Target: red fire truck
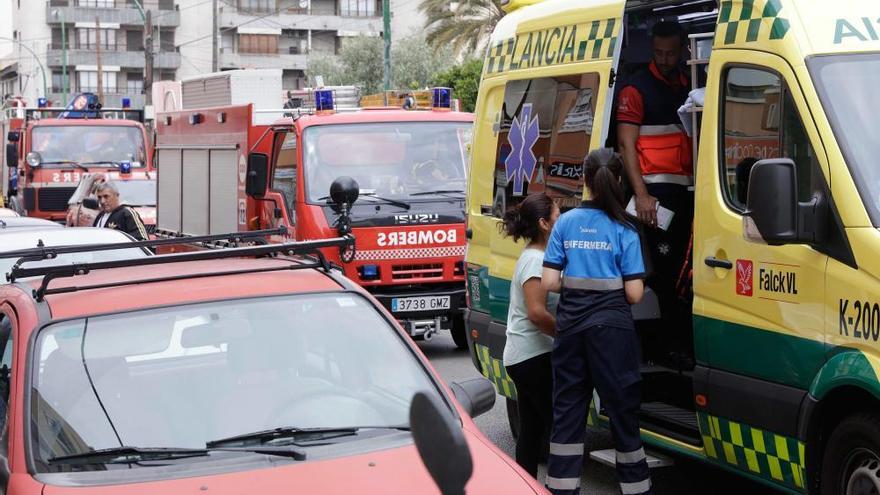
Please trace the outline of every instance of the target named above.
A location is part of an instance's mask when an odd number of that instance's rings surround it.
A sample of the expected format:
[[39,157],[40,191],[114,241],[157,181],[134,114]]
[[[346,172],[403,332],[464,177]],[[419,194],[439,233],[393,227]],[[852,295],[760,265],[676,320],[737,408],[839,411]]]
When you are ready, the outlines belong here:
[[152,171],[151,150],[143,120],[143,112],[127,108],[123,99],[123,108],[102,108],[95,94],[81,93],[73,98],[66,108],[50,108],[43,97],[36,107],[10,109],[21,114],[21,122],[7,133],[7,167],[15,167],[17,185],[10,201],[20,214],[62,222],[66,219],[69,200],[83,174],[114,171],[126,176],[140,176]]
[[[158,182],[157,224],[160,235],[170,233],[192,235],[286,227],[288,236],[272,238],[269,242],[324,239],[351,231],[357,239],[353,250],[324,253],[343,267],[347,276],[361,284],[396,316],[413,338],[429,339],[442,329],[449,329],[459,348],[467,345],[462,315],[464,304],[464,215],[466,147],[470,138],[472,114],[449,111],[450,89],[438,90],[438,108],[424,112],[384,108],[335,113],[332,109],[332,93],[316,91],[317,111],[278,110],[287,114],[268,124],[253,124],[258,112],[250,105],[195,109],[159,114],[156,118]],[[331,197],[331,184],[343,184],[346,177],[359,199],[342,204]]]

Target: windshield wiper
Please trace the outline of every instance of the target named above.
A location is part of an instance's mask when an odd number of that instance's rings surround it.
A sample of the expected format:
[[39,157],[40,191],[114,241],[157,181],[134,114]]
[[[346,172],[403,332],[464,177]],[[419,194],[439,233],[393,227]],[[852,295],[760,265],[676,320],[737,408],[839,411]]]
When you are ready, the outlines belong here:
[[[360,197],[366,197],[375,199],[380,200],[392,205],[408,210],[412,207],[410,204],[402,201],[386,198],[378,196],[373,193],[360,193]],[[324,196],[317,199],[317,201],[325,201],[329,204],[333,203],[330,196]]]
[[84,171],[88,171],[88,168],[75,161],[67,160],[58,160],[56,161],[51,161],[41,162],[38,166],[49,165],[72,165]]
[[122,446],[95,450],[91,451],[49,458],[48,462],[52,463],[75,464],[89,464],[130,463],[148,460],[167,460],[209,455],[207,449],[163,448],[146,448],[127,446]]
[[206,448],[213,448],[229,444],[244,443],[251,441],[257,441],[263,443],[282,438],[295,438],[298,436],[308,436],[313,435],[321,437],[322,439],[333,438],[340,436],[345,436],[356,435],[359,428],[342,427],[338,428],[309,428],[287,427],[279,427],[277,428],[269,429],[236,435],[206,442]]
[[244,452],[292,458],[296,460],[305,460],[306,454],[303,450],[293,447],[275,447],[271,446],[251,447],[229,447],[196,449],[174,448],[146,448],[126,446],[122,446],[54,457],[47,460],[51,463],[73,465],[104,464],[129,464],[147,461],[159,461],[208,456],[210,451],[231,452]]
[[442,195],[457,194],[465,195],[467,193],[462,190],[456,190],[451,189],[447,190],[438,190],[426,191],[411,193],[410,196],[438,195]]
[[117,168],[121,168],[121,162],[117,161],[107,160],[99,160],[101,161],[82,162],[83,165],[90,165],[109,164]]
[[386,198],[378,196],[373,193],[361,193],[360,196],[365,197],[372,198],[383,201],[389,204],[408,210],[412,207],[410,204],[402,201]]
[[[304,428],[287,426],[236,435],[207,442],[206,447],[210,449],[229,444],[243,444],[254,441],[264,443],[285,438],[304,441],[325,440],[348,436],[356,436],[361,429],[379,429],[406,431],[411,429],[407,426],[374,426],[352,427],[322,427]],[[258,451],[257,448],[248,448],[248,450]],[[274,451],[270,447],[266,453]],[[258,450],[263,450],[267,447],[262,447]]]

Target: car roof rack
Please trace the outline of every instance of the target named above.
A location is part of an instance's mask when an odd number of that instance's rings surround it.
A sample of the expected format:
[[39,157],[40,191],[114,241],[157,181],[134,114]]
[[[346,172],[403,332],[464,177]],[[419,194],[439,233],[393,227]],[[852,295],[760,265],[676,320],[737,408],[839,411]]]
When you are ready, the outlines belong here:
[[[211,247],[237,247],[241,243],[247,240],[265,244],[264,237],[274,235],[285,235],[289,232],[283,226],[275,229],[271,229],[200,236],[193,236],[165,233],[166,238],[149,240],[116,243],[45,246],[40,245],[36,247],[4,252],[0,252],[0,259],[19,258],[12,268],[13,270],[20,267],[23,263],[57,258],[61,254],[116,250],[138,248],[149,248],[167,245],[192,244],[201,244]],[[11,272],[7,277],[8,282],[14,282]]]
[[[319,250],[323,248],[336,247],[343,249],[354,244],[354,237],[350,235],[334,238],[278,244],[267,244],[252,246],[169,254],[140,258],[29,268],[13,267],[9,275],[10,279],[43,276],[39,289],[34,290],[33,295],[37,301],[42,301],[46,295],[135,284],[229,275],[299,269],[321,268],[327,273],[334,267]],[[47,287],[55,279],[86,275],[93,270],[128,267],[157,265],[175,263],[245,257],[278,256],[313,255],[314,263],[297,263],[280,267],[251,268],[240,270],[232,270],[121,281],[80,287],[76,286],[53,289]]]

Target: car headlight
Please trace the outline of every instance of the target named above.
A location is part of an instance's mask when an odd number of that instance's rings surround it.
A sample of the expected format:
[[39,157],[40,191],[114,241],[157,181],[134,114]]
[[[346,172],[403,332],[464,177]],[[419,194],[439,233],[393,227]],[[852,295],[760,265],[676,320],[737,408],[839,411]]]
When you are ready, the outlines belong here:
[[36,152],[29,152],[26,156],[26,160],[29,165],[33,167],[39,166],[42,160],[40,153]]

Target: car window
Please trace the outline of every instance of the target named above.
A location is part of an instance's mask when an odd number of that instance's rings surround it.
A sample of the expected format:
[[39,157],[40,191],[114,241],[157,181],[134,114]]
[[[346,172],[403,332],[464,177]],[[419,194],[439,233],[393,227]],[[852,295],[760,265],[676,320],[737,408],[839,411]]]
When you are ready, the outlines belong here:
[[7,425],[8,417],[10,389],[13,366],[13,356],[14,348],[13,341],[12,320],[6,312],[0,312],[0,431],[3,431]]
[[724,82],[723,141],[722,184],[728,204],[738,211],[743,211],[746,204],[749,174],[753,165],[759,160],[775,158],[790,158],[796,163],[798,178],[798,197],[800,201],[808,201],[819,172],[816,163],[816,156],[790,93],[781,77],[771,70],[751,67],[733,67],[726,72]]
[[426,371],[393,328],[367,299],[352,293],[299,295],[195,304],[52,324],[41,331],[33,349],[33,395],[34,453],[40,470],[57,471],[64,467],[47,462],[50,457],[115,446],[164,447],[203,448],[208,440],[283,426],[311,427],[408,426],[409,403],[416,390],[437,390]]

